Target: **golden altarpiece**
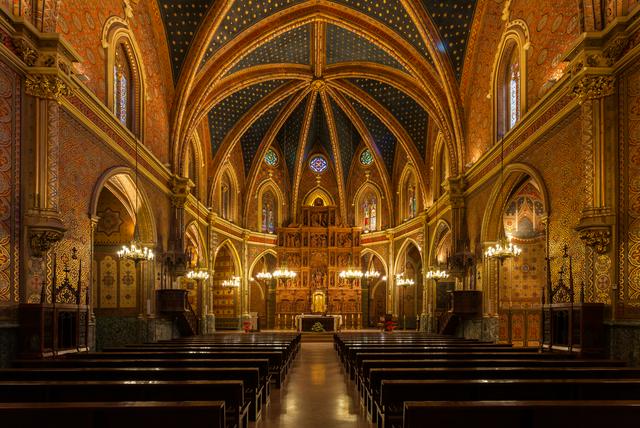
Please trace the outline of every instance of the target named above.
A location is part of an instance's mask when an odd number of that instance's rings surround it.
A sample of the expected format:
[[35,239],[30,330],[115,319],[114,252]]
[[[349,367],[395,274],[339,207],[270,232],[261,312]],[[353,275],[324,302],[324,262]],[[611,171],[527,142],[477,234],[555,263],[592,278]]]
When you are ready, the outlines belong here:
[[339,276],[340,272],[353,267],[360,259],[360,229],[347,226],[342,221],[335,206],[303,206],[301,214],[301,224],[278,229],[278,266],[284,267],[297,273],[296,277],[291,279],[281,279],[276,282],[276,328],[294,328],[294,319],[296,315],[305,314],[328,315],[340,315],[345,328],[358,328],[361,323],[361,288],[359,279],[348,280]]

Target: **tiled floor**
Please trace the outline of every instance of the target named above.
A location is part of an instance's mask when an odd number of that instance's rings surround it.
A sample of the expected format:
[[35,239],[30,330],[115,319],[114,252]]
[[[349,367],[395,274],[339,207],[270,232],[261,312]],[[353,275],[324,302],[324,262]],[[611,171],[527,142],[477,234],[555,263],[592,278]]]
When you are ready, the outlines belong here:
[[353,384],[348,382],[333,346],[333,343],[302,343],[301,351],[298,355],[282,389],[272,389],[271,402],[261,420],[256,424],[256,428],[339,428],[343,427],[358,428],[370,428],[374,426],[366,422],[366,417],[362,412]]

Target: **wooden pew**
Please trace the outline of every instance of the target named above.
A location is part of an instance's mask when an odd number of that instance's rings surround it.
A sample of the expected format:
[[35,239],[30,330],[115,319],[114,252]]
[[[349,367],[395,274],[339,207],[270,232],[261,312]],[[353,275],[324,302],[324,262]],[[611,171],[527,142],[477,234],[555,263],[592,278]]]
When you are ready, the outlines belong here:
[[269,359],[270,374],[278,389],[286,377],[286,369],[280,352],[264,351],[257,352],[249,351],[221,351],[217,352],[209,351],[183,350],[181,351],[137,351],[115,352],[96,352],[69,354],[64,358],[73,359]]
[[640,379],[465,379],[441,379],[437,380],[386,380],[382,381],[380,400],[377,406],[378,415],[377,420],[379,428],[387,428],[401,424],[404,402],[409,401],[474,401],[497,400],[516,400],[520,401],[543,400],[640,400]]
[[404,402],[403,428],[422,428],[426,426],[425,421],[429,421],[429,426],[454,427],[468,426],[472,420],[473,426],[499,428],[528,427],[533,428],[600,427],[610,426],[614,421],[616,426],[637,426],[640,419],[640,400],[615,401],[611,400],[601,401],[466,401],[444,402],[440,401],[424,402]]
[[0,403],[0,420],[4,427],[37,428],[101,428],[108,427],[131,428],[136,427],[173,428],[177,426],[196,426],[205,428],[225,428],[225,407],[223,401],[191,401],[169,402],[139,401],[137,402],[98,402],[94,403],[80,402],[54,403]]
[[13,363],[14,367],[19,368],[82,368],[86,367],[105,368],[124,368],[129,367],[148,368],[152,367],[175,368],[222,368],[227,367],[258,368],[260,375],[261,383],[264,389],[262,396],[263,406],[268,403],[270,395],[270,383],[269,364],[267,359],[47,359],[43,360],[18,360]]
[[582,368],[605,367],[625,367],[625,362],[614,360],[550,360],[552,359],[532,360],[483,359],[455,360],[439,359],[435,360],[362,360],[361,371],[356,385],[364,404],[368,404],[367,408],[371,409],[369,401],[371,397],[369,378],[370,371],[374,369],[388,369],[409,370],[409,373],[424,368],[515,368],[519,367],[534,368]]
[[121,380],[126,381],[142,381],[161,380],[165,381],[182,380],[239,380],[243,382],[246,396],[250,405],[250,411],[249,416],[251,420],[258,420],[261,416],[263,402],[262,398],[263,388],[260,383],[259,370],[255,368],[240,368],[234,367],[212,368],[165,368],[161,367],[145,368],[130,367],[118,368],[103,368],[90,367],[86,368],[62,368],[0,369],[0,381],[23,381],[30,380],[37,381],[41,380],[50,381],[72,380],[85,381]]
[[[248,424],[249,405],[244,399],[244,388],[241,381],[59,381],[0,381],[0,403],[45,403],[56,402],[60,403],[69,402],[108,402],[131,401],[139,402],[152,401],[225,401],[227,427],[247,428]],[[145,423],[140,426],[151,426]]]

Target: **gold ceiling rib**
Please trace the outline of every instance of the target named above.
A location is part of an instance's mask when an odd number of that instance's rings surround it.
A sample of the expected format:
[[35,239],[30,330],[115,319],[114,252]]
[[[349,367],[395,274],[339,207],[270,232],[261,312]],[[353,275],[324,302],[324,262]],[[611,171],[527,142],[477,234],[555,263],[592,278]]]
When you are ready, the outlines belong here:
[[[333,23],[348,29],[356,29],[358,34],[366,34],[367,38],[386,50],[396,52],[398,57],[403,58],[409,70],[415,75],[422,86],[432,86],[441,79],[435,75],[435,71],[422,55],[390,29],[385,27],[363,14],[348,8],[331,2],[308,2],[294,6],[261,21],[243,32],[220,49],[211,59],[202,71],[196,76],[196,71],[187,71],[179,78],[193,80],[198,76],[197,83],[179,84],[179,88],[184,87],[196,88],[188,93],[180,91],[178,96],[176,118],[188,115],[185,111],[188,107],[193,108],[199,104],[200,92],[212,83],[215,89],[220,73],[229,68],[229,64],[234,63],[261,42],[266,42],[271,36],[284,28],[288,30],[297,26],[317,20]],[[175,142],[187,139],[188,135],[184,133],[184,122],[175,122],[174,127]],[[442,126],[444,135],[453,135],[448,126]],[[202,59],[204,52],[197,54],[194,49],[188,56],[195,55]],[[208,15],[202,27],[206,27],[213,18]],[[446,101],[447,98],[433,101]],[[185,61],[186,65],[194,61]],[[218,72],[209,73],[210,69]],[[189,124],[187,129],[194,129]],[[235,55],[236,59],[231,58]]]

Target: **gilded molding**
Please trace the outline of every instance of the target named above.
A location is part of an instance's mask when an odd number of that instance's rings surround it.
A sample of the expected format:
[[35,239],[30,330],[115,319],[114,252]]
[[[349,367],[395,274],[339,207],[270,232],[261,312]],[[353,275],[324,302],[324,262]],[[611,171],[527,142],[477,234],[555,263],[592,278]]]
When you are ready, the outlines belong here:
[[29,75],[25,81],[25,91],[26,93],[35,97],[53,100],[61,104],[62,97],[67,97],[72,95],[73,91],[69,85],[66,82],[56,75],[44,74],[32,74],[34,75]]
[[62,240],[65,231],[52,229],[31,229],[29,235],[29,242],[33,257],[40,258],[44,256],[54,244]]
[[623,35],[620,35],[609,42],[603,50],[603,56],[608,66],[612,66],[614,64],[622,57],[630,43],[629,38]]
[[606,229],[588,229],[580,232],[580,238],[588,247],[592,248],[598,254],[605,254],[608,252],[609,246],[611,242],[611,234],[610,230]]
[[613,94],[615,89],[615,77],[608,75],[589,75],[577,82],[573,87],[571,92],[573,96],[578,98],[580,103],[590,100],[600,99]]
[[173,176],[170,183],[171,189],[171,200],[172,206],[180,209],[184,208],[184,206],[189,196],[192,183],[188,177]]
[[39,52],[30,44],[21,38],[16,38],[13,42],[16,49],[16,52],[25,64],[30,67],[35,66],[37,61],[39,57]]

